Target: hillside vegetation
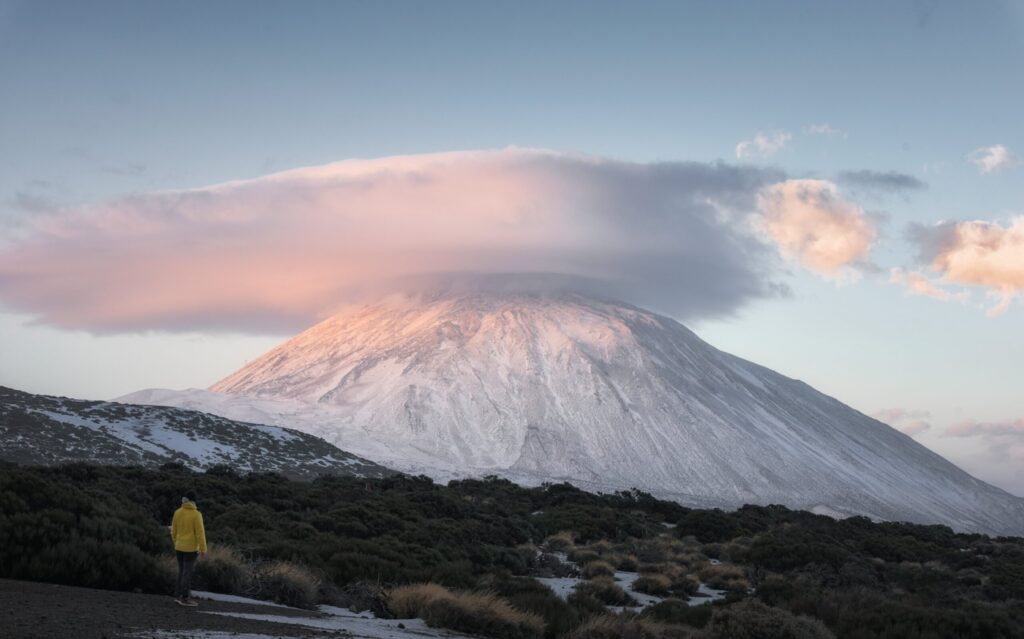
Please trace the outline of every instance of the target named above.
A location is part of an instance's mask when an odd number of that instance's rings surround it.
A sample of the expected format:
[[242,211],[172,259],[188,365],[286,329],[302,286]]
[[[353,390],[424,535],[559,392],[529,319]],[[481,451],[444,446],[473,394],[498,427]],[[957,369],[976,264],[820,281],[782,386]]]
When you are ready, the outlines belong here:
[[[564,484],[525,489],[500,479],[455,481],[444,487],[419,476],[370,479],[326,477],[305,483],[270,474],[239,475],[221,466],[199,475],[174,464],[157,470],[81,465],[34,467],[0,465],[0,577],[123,590],[169,593],[172,570],[167,526],[184,490],[197,490],[212,552],[200,565],[196,586],[310,607],[319,602],[353,605],[383,615],[423,617],[436,625],[498,638],[737,637],[943,638],[1024,636],[1024,539],[958,534],[943,526],[877,523],[857,517],[839,521],[778,506],[748,506],[733,512],[690,509],[635,492],[596,496]],[[586,581],[565,601],[530,576],[558,574],[539,550],[567,553]],[[633,589],[666,598],[638,614],[608,612],[620,595],[609,575],[619,569],[641,574]],[[685,604],[700,583],[729,592],[724,600],[692,607]]]

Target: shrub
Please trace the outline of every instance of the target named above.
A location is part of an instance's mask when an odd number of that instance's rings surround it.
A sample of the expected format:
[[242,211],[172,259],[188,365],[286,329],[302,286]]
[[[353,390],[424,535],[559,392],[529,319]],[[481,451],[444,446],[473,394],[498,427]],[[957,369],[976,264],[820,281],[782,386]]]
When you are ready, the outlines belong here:
[[[584,618],[588,617],[590,613],[582,610],[549,591],[545,593],[529,592],[520,592],[507,597],[510,604],[518,610],[542,616],[545,626],[545,638],[552,639],[563,636],[568,632],[579,625]],[[603,610],[603,606],[597,601],[599,609]]]
[[601,615],[588,620],[569,635],[569,639],[685,639],[694,636],[691,629],[679,626],[670,626],[641,617],[617,615]]
[[688,603],[678,599],[668,599],[648,607],[643,611],[642,616],[651,618],[657,621],[668,623],[683,624],[699,628],[705,627],[712,615],[714,608],[709,605],[688,605]]
[[600,560],[602,556],[598,553],[590,550],[574,549],[568,553],[568,559],[580,565],[584,565],[588,563]]
[[275,602],[295,607],[311,609],[317,604],[320,587],[320,580],[306,569],[298,565],[282,561],[275,561],[260,568],[257,573],[259,585],[258,594]]
[[613,577],[615,573],[615,568],[608,562],[599,560],[590,562],[583,566],[582,574],[585,579],[591,579],[595,577],[602,576]]
[[738,566],[727,564],[723,564],[713,565],[709,564],[700,570],[699,576],[701,580],[711,588],[733,592],[746,592],[749,588],[749,584],[745,577],[744,571]]
[[667,594],[672,587],[673,581],[668,577],[664,575],[655,573],[650,573],[639,577],[633,581],[632,586],[633,590],[651,595],[660,596]]
[[568,531],[562,531],[546,538],[544,544],[547,549],[552,552],[560,552],[569,553],[574,547],[574,541],[572,533]]
[[591,592],[578,589],[567,597],[567,602],[585,618],[606,613],[606,605],[595,597]]
[[664,562],[662,563],[643,563],[638,566],[638,572],[641,574],[662,574],[673,578],[683,572],[678,565],[673,563]]
[[804,616],[797,616],[784,610],[767,606],[755,600],[746,600],[739,603],[715,609],[705,630],[708,639],[835,639],[834,635],[820,621]]
[[392,590],[388,597],[388,606],[391,612],[396,618],[405,619],[418,617],[430,602],[440,597],[447,596],[451,593],[441,585],[432,583],[417,583],[398,587]]
[[197,589],[229,594],[249,594],[253,587],[253,568],[239,553],[229,546],[212,546],[204,557],[195,564],[195,582]]
[[589,594],[599,601],[606,605],[613,606],[633,606],[637,605],[636,600],[627,593],[610,577],[599,577],[579,583],[576,587],[577,591],[582,593]]
[[549,553],[542,553],[538,559],[536,573],[540,576],[569,577],[573,577],[578,576],[580,571],[572,564],[563,561],[556,555]]
[[169,584],[167,592],[172,592],[176,585],[178,569],[176,556],[172,555],[163,555],[157,558],[157,568],[158,572],[161,576],[161,580]]
[[614,564],[617,570],[633,572],[637,571],[639,565],[637,557],[631,554],[626,555],[618,555],[615,557]]
[[613,549],[611,543],[606,540],[600,540],[586,546],[583,550],[588,550],[596,553],[601,556],[603,556],[611,554]]
[[679,573],[672,581],[672,590],[679,594],[684,594],[689,596],[693,596],[699,592],[700,582],[696,576],[687,574]]
[[398,587],[391,591],[389,598],[389,609],[398,618],[422,617],[429,626],[445,628],[450,630],[477,634],[498,639],[540,639],[544,633],[544,621],[539,615],[519,611],[505,600],[491,593],[469,592],[453,592],[437,584],[422,583]]

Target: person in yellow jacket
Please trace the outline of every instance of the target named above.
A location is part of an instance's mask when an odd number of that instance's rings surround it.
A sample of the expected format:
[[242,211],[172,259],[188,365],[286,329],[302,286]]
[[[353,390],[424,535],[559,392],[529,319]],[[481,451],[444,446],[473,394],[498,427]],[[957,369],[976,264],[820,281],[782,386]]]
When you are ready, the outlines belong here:
[[196,506],[196,493],[188,490],[182,498],[180,507],[175,511],[170,529],[176,553],[178,566],[178,575],[175,592],[175,601],[181,605],[193,607],[199,605],[191,598],[190,588],[195,562],[207,552],[206,536],[202,516]]

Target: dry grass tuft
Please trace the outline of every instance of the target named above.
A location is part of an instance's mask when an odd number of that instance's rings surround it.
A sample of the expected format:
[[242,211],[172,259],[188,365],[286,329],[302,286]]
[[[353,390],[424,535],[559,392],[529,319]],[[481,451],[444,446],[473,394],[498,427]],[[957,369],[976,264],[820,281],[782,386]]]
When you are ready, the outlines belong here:
[[583,566],[582,570],[582,574],[585,579],[590,579],[601,576],[613,577],[615,573],[615,567],[606,561],[598,560],[596,561],[592,561]]
[[625,571],[634,572],[638,570],[639,563],[635,554],[626,554],[624,555],[615,555],[612,562],[618,570]]
[[688,639],[696,636],[694,630],[683,626],[663,624],[639,617],[618,615],[600,615],[592,618],[577,628],[569,635],[569,639]]
[[634,606],[637,604],[636,600],[627,593],[610,577],[602,576],[579,583],[576,587],[577,591],[581,593],[591,595],[603,604],[611,606]]
[[393,589],[388,596],[388,607],[394,616],[401,619],[418,617],[426,607],[428,603],[437,599],[452,594],[445,587],[434,583],[418,583],[398,587]]
[[656,573],[649,573],[639,577],[633,581],[632,588],[639,592],[657,596],[663,596],[668,594],[671,589],[674,581],[669,577],[665,575]]
[[276,602],[300,608],[314,608],[318,601],[318,596],[321,584],[320,580],[306,568],[289,562],[277,561],[263,566],[257,571],[256,576],[259,586],[259,594]]
[[222,545],[210,547],[204,558],[200,559],[195,566],[195,583],[198,588],[220,593],[240,595],[252,593],[254,581],[254,571],[252,563],[246,560],[240,553],[230,546]]
[[701,569],[699,573],[700,579],[711,588],[733,592],[746,592],[749,588],[749,583],[746,578],[745,573],[739,566],[724,564],[713,565],[709,564]]
[[613,550],[612,544],[606,540],[600,540],[585,547],[585,549],[596,553],[599,555],[603,556],[611,554]]
[[568,553],[575,547],[574,536],[570,531],[563,531],[550,536],[545,540],[544,545],[550,552],[563,552]]
[[453,592],[435,583],[422,583],[398,587],[392,590],[389,597],[389,609],[398,618],[421,617],[430,626],[502,639],[539,639],[544,636],[545,624],[540,616],[519,611],[505,600],[487,592]]

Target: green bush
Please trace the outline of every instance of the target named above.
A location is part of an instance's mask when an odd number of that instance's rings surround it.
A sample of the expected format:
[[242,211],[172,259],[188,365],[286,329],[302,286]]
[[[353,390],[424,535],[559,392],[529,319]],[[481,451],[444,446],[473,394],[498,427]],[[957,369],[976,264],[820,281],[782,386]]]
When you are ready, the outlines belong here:
[[[308,482],[292,482],[274,474],[194,473],[174,464],[157,470],[77,464],[51,468],[0,465],[0,577],[169,594],[176,570],[167,557],[172,551],[167,526],[184,490],[197,490],[212,550],[228,545],[259,567],[281,562],[317,567],[307,580],[257,576],[249,587],[237,561],[199,563],[196,585],[309,606],[358,580],[379,586],[431,581],[455,590],[493,590],[517,609],[541,616],[552,639],[606,610],[600,598],[612,605],[624,604],[618,591],[591,583],[562,602],[524,575],[572,573],[551,556],[537,558],[533,546],[553,536],[578,558],[604,561],[621,569],[635,555],[642,578],[657,573],[672,579],[671,594],[682,597],[696,591],[695,573],[732,590],[727,601],[690,609],[669,601],[652,607],[644,615],[668,624],[698,626],[702,616],[723,609],[718,622],[754,627],[780,615],[815,617],[839,637],[861,639],[978,639],[1024,637],[1024,539],[955,533],[946,527],[874,522],[859,516],[839,521],[777,506],[746,506],[732,512],[689,509],[636,492],[596,495],[562,484],[525,488],[494,478],[438,485],[421,476],[369,480],[329,476]],[[754,597],[771,608],[764,614],[743,613],[741,599]],[[727,560],[726,567],[710,569],[705,553]],[[663,521],[679,522],[679,527],[667,533]],[[560,614],[568,620],[560,626],[552,622]],[[320,593],[311,584],[324,579]]]

